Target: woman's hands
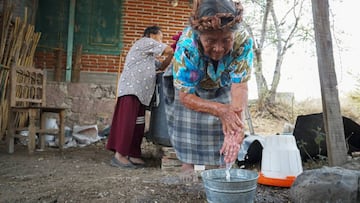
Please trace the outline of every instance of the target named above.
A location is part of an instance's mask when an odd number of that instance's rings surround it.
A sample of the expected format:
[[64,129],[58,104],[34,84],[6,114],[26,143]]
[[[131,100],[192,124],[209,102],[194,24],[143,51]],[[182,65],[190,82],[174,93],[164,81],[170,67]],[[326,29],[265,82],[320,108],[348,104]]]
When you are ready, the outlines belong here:
[[242,109],[240,108],[235,108],[230,105],[224,105],[220,108],[222,108],[220,111],[219,117],[222,123],[223,133],[226,135],[234,135],[239,131],[241,131],[244,127],[244,125],[240,116],[242,112]]
[[221,111],[222,113],[218,116],[221,120],[223,127],[224,138],[224,142],[221,149],[220,148],[220,153],[224,155],[224,160],[226,163],[230,163],[235,161],[238,155],[239,149],[240,151],[240,146],[244,138],[244,124],[241,118],[242,109],[238,108],[234,108],[229,105],[225,105],[223,110]]
[[[225,155],[225,162],[230,163],[236,160],[240,146],[244,138],[244,123],[242,119],[243,112],[242,108],[234,106],[230,104],[226,104],[205,100],[200,98],[194,94],[190,94],[179,91],[179,95],[180,101],[188,108],[196,111],[208,113],[217,117],[221,120],[223,129],[224,137],[224,142],[222,147],[220,153]],[[234,103],[237,104],[242,103],[235,99]],[[236,98],[240,98],[242,97],[235,94]],[[241,106],[246,106],[244,105],[238,105]],[[245,101],[247,100],[243,99]]]
[[237,159],[239,150],[240,150],[240,146],[243,141],[244,137],[244,135],[243,133],[239,133],[235,135],[225,135],[224,138],[224,142],[221,149],[220,150],[220,154],[224,155],[224,159],[225,163],[232,163]]

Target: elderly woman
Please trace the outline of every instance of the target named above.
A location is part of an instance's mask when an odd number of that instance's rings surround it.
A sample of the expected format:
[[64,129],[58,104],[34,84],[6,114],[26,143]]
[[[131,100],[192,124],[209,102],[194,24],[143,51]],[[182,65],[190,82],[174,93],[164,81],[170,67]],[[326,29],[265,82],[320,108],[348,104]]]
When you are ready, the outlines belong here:
[[183,30],[175,50],[172,69],[164,74],[164,91],[170,140],[182,165],[183,172],[193,171],[194,164],[215,167],[221,166],[225,163],[232,163],[236,160],[241,143],[244,138],[244,110],[247,106],[248,92],[247,82],[250,78],[253,59],[252,40],[240,24],[242,17],[242,6],[235,5],[232,0],[201,0],[194,2],[193,10],[190,20],[190,25]]

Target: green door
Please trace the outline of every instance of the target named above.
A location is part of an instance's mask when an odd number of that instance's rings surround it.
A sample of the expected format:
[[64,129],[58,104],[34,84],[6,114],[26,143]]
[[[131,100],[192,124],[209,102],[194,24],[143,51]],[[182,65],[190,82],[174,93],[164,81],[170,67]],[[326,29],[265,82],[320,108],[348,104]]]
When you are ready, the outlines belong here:
[[[119,54],[122,46],[121,29],[122,0],[76,0],[75,13],[74,36],[74,41],[73,48],[82,43],[84,53],[115,55]],[[36,27],[36,31],[42,33],[38,48],[40,49],[51,49],[61,47],[66,50],[69,21],[69,0],[64,1],[54,0],[39,0],[39,5],[37,13]]]

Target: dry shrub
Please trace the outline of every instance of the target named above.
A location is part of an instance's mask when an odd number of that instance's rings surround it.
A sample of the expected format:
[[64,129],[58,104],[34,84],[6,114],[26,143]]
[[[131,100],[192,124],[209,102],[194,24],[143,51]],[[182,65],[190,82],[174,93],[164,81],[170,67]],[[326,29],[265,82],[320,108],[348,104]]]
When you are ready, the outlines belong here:
[[281,133],[284,131],[284,127],[290,124],[293,125],[295,121],[296,117],[294,114],[294,108],[286,104],[280,103],[275,104],[267,106],[267,111],[259,112],[257,109],[256,103],[257,102],[253,101],[249,103],[249,110],[250,112],[252,125],[254,129],[255,134],[267,135],[271,135]]
[[[271,106],[271,112],[264,112],[260,113],[256,108],[256,101],[251,101],[249,104],[249,108],[253,127],[256,134],[272,134],[281,133],[284,129],[286,125],[290,124],[294,126],[298,116],[303,115],[313,114],[322,112],[322,101],[319,97],[318,99],[309,99],[299,102],[297,102],[292,106],[280,103]],[[358,101],[351,99],[352,97],[349,96],[344,98],[340,98],[341,111],[342,115],[351,119],[360,125],[360,108],[355,108],[360,106],[360,100]],[[273,115],[276,114],[276,117]]]
[[[358,101],[353,99],[351,95],[345,96],[347,97],[342,97],[339,99],[340,103],[341,112],[342,116],[348,117],[358,123],[360,122],[360,93],[359,95],[359,99]],[[321,99],[309,99],[299,102],[297,102],[295,106],[295,112],[296,116],[301,115],[305,115],[309,114],[320,113],[323,111],[322,108],[322,103]]]
[[303,101],[295,103],[295,113],[297,116],[302,115],[304,115],[318,113],[322,112],[322,103],[321,99],[308,99]]
[[358,123],[360,123],[360,91],[355,91],[357,92],[351,92],[343,99],[340,100],[341,104],[342,114],[347,117],[353,120]]
[[354,78],[357,78],[357,83],[355,89],[347,94],[345,98],[346,99],[341,100],[342,106],[342,113],[353,120],[358,123],[360,122],[360,79],[360,75],[355,75]]

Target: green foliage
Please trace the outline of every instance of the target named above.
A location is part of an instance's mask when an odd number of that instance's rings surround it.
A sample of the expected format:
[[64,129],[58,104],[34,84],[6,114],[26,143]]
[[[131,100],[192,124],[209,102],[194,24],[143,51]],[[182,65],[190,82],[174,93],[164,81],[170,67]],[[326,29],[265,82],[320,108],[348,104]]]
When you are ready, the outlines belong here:
[[[316,138],[315,136],[314,141],[318,148],[318,154],[315,156],[320,160],[327,160],[327,157],[322,155],[321,154],[323,149],[321,147],[321,143],[324,142],[325,142],[326,136],[326,134],[322,132],[320,127],[315,128],[317,129],[312,129],[312,133],[313,131],[316,135]],[[309,144],[302,140],[298,140],[300,141],[297,141],[297,144],[301,150],[305,153],[312,162],[313,162],[317,161],[311,156],[307,150],[307,145]]]
[[314,140],[318,147],[318,158],[323,159],[323,156],[321,154],[322,150],[321,147],[321,143],[325,141],[326,135],[325,133],[321,132],[321,128],[319,127],[318,126],[316,130],[312,130],[315,132],[316,136]]

